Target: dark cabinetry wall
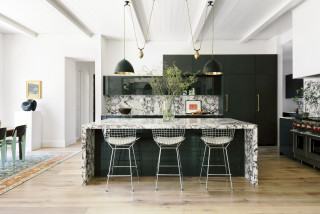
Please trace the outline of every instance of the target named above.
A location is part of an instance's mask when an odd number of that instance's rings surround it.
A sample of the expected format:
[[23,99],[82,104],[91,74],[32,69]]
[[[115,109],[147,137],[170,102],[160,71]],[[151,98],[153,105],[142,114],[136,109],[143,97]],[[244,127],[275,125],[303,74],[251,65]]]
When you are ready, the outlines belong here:
[[276,145],[277,141],[277,55],[225,55],[225,66],[223,78],[224,108],[223,114],[227,117],[233,118],[257,124],[258,126],[258,141],[259,145]]

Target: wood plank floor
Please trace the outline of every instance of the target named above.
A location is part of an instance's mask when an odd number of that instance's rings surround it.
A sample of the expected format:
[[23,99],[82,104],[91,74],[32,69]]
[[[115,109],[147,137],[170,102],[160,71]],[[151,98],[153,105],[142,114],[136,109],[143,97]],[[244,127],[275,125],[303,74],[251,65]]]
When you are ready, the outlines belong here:
[[[51,214],[66,213],[73,214],[118,213],[137,213],[141,214],[148,213],[225,213],[231,214],[236,213],[297,213],[301,214],[320,213],[320,171],[285,157],[279,156],[276,147],[261,147],[259,151],[259,187],[252,187],[245,178],[237,177],[233,178],[235,192],[231,193],[229,183],[222,180],[209,181],[209,191],[205,191],[205,182],[199,182],[197,177],[185,177],[184,186],[184,191],[180,192],[178,178],[159,178],[159,191],[154,192],[154,177],[142,177],[140,182],[134,181],[135,192],[131,194],[129,178],[116,179],[110,183],[109,193],[104,191],[107,178],[95,178],[88,186],[81,186],[81,154],[77,155],[10,191],[0,196],[0,213],[17,213],[30,214],[40,213]],[[81,145],[78,143],[62,150],[80,150]],[[46,149],[50,151],[59,149]]]

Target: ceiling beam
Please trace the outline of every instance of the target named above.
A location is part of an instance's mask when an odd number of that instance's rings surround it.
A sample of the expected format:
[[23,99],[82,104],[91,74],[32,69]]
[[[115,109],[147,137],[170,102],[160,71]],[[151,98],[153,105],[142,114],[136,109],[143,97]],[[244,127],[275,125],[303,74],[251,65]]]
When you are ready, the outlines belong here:
[[71,22],[87,36],[90,37],[93,35],[93,32],[71,11],[59,0],[47,0],[48,3],[52,6],[66,18]]
[[[193,34],[194,42],[196,42],[199,38],[201,36],[202,30],[205,26],[204,27],[204,23],[206,23],[206,12],[208,4],[208,0],[203,0],[203,2],[201,8],[202,8],[195,22],[193,26],[195,26],[194,30],[192,34]],[[207,13],[207,16],[208,18],[212,10],[210,8]],[[192,42],[192,37],[189,40],[191,44]],[[215,2],[215,1],[216,0],[213,0],[213,6]]]
[[6,16],[1,13],[0,14],[0,21],[1,21],[5,24],[14,29],[17,30],[22,33],[32,37],[37,37],[38,34],[30,29],[19,23]]
[[[132,16],[136,32],[138,41],[142,42],[143,43],[144,43],[146,39],[142,29],[141,23],[139,21],[136,10],[134,4],[135,3],[131,0],[130,1],[130,5],[132,13]],[[131,18],[131,15],[128,7],[126,10],[126,13],[129,18],[130,16]],[[129,22],[132,22],[130,18]]]
[[245,43],[251,39],[263,30],[273,22],[281,16],[292,9],[297,6],[305,0],[287,0],[278,8],[272,12],[261,22],[248,31],[245,35],[240,41],[240,43]]

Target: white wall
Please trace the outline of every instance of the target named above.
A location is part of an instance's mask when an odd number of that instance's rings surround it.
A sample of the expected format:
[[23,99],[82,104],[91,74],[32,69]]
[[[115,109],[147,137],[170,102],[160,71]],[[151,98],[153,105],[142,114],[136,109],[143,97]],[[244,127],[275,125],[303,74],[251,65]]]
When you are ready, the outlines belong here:
[[319,11],[320,7],[320,0],[306,0],[298,7],[293,10],[293,72],[294,78],[304,77],[314,75],[319,75],[320,73],[320,36],[320,24],[319,26],[320,15]]
[[[79,76],[79,107],[79,120],[78,118],[80,124],[86,124],[92,122],[93,122],[93,75],[95,72],[95,63],[93,62],[76,62],[76,69]],[[81,131],[80,130],[81,127],[77,126],[77,131]],[[80,132],[76,134],[78,139],[80,136]]]
[[67,146],[75,142],[76,140],[76,105],[76,94],[77,94],[76,90],[77,76],[76,61],[73,59],[69,58],[65,58],[65,119],[65,145],[60,145],[63,146]]
[[285,91],[286,85],[286,75],[291,74],[293,73],[293,69],[292,50],[292,41],[290,41],[282,45],[283,47],[283,71],[282,78],[283,76],[282,85],[282,112],[294,112],[297,107],[291,99],[292,98],[286,98],[286,89]]
[[4,98],[4,83],[3,66],[3,54],[4,50],[3,39],[3,34],[0,33],[0,119],[4,124],[4,108],[5,102],[3,102]]
[[[98,66],[101,62],[101,52],[100,35],[90,39],[82,36],[70,35],[42,35],[35,39],[19,35],[4,35],[4,42],[4,98],[6,101],[6,105],[4,109],[5,114],[3,119],[8,126],[13,125],[14,119],[14,111],[21,110],[21,103],[26,100],[25,91],[25,85],[27,80],[42,80],[42,99],[37,99],[38,105],[37,110],[42,111],[42,146],[62,147],[69,143],[69,136],[65,135],[66,127],[66,115],[71,113],[65,110],[66,101],[66,97],[65,93],[67,84],[65,74],[65,57],[95,61]],[[98,103],[96,113],[101,116],[101,100],[99,100],[101,96],[101,91],[97,90],[97,98]],[[98,81],[97,86],[102,85]]]
[[[154,69],[158,71],[154,74],[162,75],[162,66],[163,54],[194,54],[192,43],[184,42],[153,41],[147,43],[144,52],[144,56],[141,60],[138,56],[138,50],[134,41],[126,41],[126,59],[130,61],[134,68],[136,74],[146,74],[143,69],[145,66],[149,69]],[[263,40],[255,40],[242,44],[238,41],[228,40],[219,40],[214,42],[214,54],[258,54],[275,53],[268,49],[267,41]],[[123,41],[107,40],[103,38],[102,45],[102,75],[114,75],[114,70],[117,64],[123,57]],[[211,42],[205,42],[204,40],[200,54],[211,54]]]

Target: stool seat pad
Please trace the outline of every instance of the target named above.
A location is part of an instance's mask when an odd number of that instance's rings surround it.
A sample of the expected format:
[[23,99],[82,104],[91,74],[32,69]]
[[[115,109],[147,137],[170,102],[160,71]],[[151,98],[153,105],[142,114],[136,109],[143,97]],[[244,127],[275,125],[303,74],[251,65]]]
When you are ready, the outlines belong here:
[[181,136],[179,137],[157,137],[154,139],[158,144],[167,145],[173,145],[177,144],[181,142],[185,139],[185,138]]
[[218,145],[223,145],[228,143],[232,141],[233,138],[231,137],[225,136],[221,136],[223,137],[201,137],[201,139],[205,142],[209,144]]
[[106,138],[106,141],[111,144],[116,145],[126,145],[134,143],[137,139],[136,137],[109,137],[111,138]]

